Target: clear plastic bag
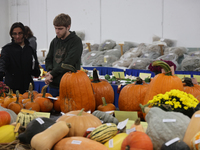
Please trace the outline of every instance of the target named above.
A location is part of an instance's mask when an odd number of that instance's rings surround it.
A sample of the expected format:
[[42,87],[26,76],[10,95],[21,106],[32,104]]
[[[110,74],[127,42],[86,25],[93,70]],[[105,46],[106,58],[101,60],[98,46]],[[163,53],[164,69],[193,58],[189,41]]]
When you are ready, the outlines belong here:
[[116,46],[116,42],[112,40],[105,40],[104,42],[99,45],[98,51],[102,51],[112,49]]
[[187,56],[186,58],[185,56],[185,60],[184,58],[181,64],[181,70],[184,71],[200,71],[200,58],[196,56]]
[[99,56],[104,54],[104,52],[96,51],[90,51],[92,52],[88,52],[85,56],[81,58],[82,60],[82,64],[85,66],[92,66],[93,61]]
[[188,52],[188,49],[184,47],[167,47],[169,48],[165,48],[164,53],[165,54],[173,53],[177,55],[178,55],[178,57],[184,56],[182,55],[185,54]]
[[130,65],[129,65],[128,69],[135,69],[146,70],[146,68],[152,61],[153,63],[153,59],[143,58],[134,58]]

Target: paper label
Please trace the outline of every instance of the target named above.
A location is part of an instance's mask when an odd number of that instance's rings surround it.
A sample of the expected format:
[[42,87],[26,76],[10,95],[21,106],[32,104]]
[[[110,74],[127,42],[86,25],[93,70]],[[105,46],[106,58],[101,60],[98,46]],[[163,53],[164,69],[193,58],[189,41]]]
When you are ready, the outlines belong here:
[[109,40],[108,42],[107,40],[106,44],[110,44]]
[[135,132],[136,131],[135,126],[134,128],[128,129],[126,129],[126,133],[129,134],[132,132]]
[[67,116],[77,116],[74,114],[67,114]]
[[141,60],[137,60],[137,62],[141,62]]
[[90,114],[91,114],[91,110],[90,110],[88,111],[86,112]]
[[95,56],[97,54],[93,53],[92,52],[91,56]]
[[48,96],[47,98],[54,100],[57,100],[59,98],[53,97]]
[[65,113],[61,112],[60,111],[61,115],[65,115]]
[[195,139],[195,144],[199,144],[200,143],[200,139],[196,140]]
[[104,63],[107,63],[107,60],[105,56],[104,59]]
[[92,131],[96,128],[92,127],[90,128],[89,128],[85,131]]
[[50,118],[50,113],[46,112],[35,112],[35,115],[38,117],[43,117]]
[[109,123],[106,123],[107,126],[111,126],[113,124]]
[[112,114],[115,112],[113,111],[105,111],[105,113]]
[[109,148],[113,148],[113,139],[110,139],[109,142]]
[[101,123],[105,122],[102,120],[101,120],[100,119]]
[[176,122],[176,119],[163,119],[163,122]]
[[76,144],[80,145],[82,141],[74,140],[70,143],[75,144]]
[[36,118],[36,119],[40,124],[44,124],[44,121],[40,118]]
[[195,114],[195,117],[200,117],[200,114]]
[[129,119],[128,117],[127,119],[118,123],[117,128],[121,130],[122,129],[125,127]]
[[176,137],[178,138],[175,138],[165,143],[166,146],[168,146],[180,140],[180,138]]

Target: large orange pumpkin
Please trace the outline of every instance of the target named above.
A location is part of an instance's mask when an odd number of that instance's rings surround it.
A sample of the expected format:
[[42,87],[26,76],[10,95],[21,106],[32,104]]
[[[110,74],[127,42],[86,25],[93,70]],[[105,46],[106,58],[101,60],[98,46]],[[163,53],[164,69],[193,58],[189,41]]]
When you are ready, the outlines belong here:
[[91,114],[84,112],[82,108],[81,112],[80,110],[76,111],[71,111],[62,116],[58,118],[56,122],[60,121],[64,121],[71,124],[71,127],[69,131],[68,136],[83,136],[85,132],[88,128],[93,127],[95,128],[101,125],[102,124],[100,120],[95,116]]
[[146,133],[138,131],[134,131],[136,132],[131,132],[123,141],[122,143],[121,150],[153,150],[153,146],[152,142],[150,138]]
[[118,103],[119,110],[124,111],[137,111],[140,118],[144,118],[143,117],[142,111],[139,105],[141,103],[143,103],[147,89],[148,89],[149,84],[145,83],[142,79],[138,77],[135,83],[127,85],[122,89],[119,96]]
[[113,103],[114,101],[114,91],[112,87],[107,81],[103,80],[99,80],[99,79],[96,68],[94,68],[93,73],[93,79],[92,84],[95,94],[96,108],[100,105],[104,104],[102,102],[102,97],[105,97],[107,103]]
[[183,80],[184,92],[191,94],[195,97],[196,97],[200,96],[200,86],[197,84],[193,84],[192,79],[187,77],[186,76]]
[[73,72],[69,72],[65,73],[61,79],[60,84],[60,90],[59,94],[60,100],[60,105],[61,111],[65,113],[70,111],[73,110],[79,110],[83,108],[85,109],[85,111],[91,110],[92,113],[95,109],[95,101],[94,92],[92,87],[91,82],[86,73],[80,70],[77,71],[73,66],[65,64],[64,64],[61,66],[67,70],[68,70]]
[[164,69],[166,73],[161,73],[156,75],[150,83],[146,93],[145,98],[143,102],[144,105],[148,103],[148,101],[153,99],[154,96],[161,93],[162,94],[163,94],[173,89],[177,89],[181,91],[183,91],[183,85],[181,79],[179,77],[172,75],[171,69],[169,65],[163,61],[157,60],[152,63],[153,66],[160,66]]

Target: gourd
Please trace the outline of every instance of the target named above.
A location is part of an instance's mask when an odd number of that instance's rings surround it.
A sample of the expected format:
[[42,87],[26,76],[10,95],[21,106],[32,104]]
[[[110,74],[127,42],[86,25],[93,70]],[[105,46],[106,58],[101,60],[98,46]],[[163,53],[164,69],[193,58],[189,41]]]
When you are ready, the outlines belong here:
[[120,122],[117,120],[118,119],[109,114],[108,113],[97,110],[96,110],[91,114],[93,115],[100,119],[102,121],[104,122],[102,123],[115,123],[116,125]]
[[197,132],[193,138],[191,140],[191,149],[194,150],[199,150],[200,148],[200,141],[199,143],[200,137],[200,131],[198,132]]
[[[120,133],[118,134],[104,144],[105,146],[109,148],[109,150],[121,150],[121,147],[123,140],[129,135],[125,133]],[[109,144],[110,140],[112,140],[113,144],[112,148]]]
[[40,111],[43,112],[50,112],[52,110],[53,106],[53,104],[49,98],[47,98],[46,91],[46,90],[48,86],[47,84],[45,87],[44,85],[43,93],[42,94],[44,95],[40,96],[37,96],[36,94],[37,99],[36,97],[35,102],[39,104],[40,106]]
[[19,134],[14,132],[15,126],[11,125],[5,125],[1,127],[0,128],[0,134],[1,132],[0,137],[0,143],[9,143],[15,140],[16,140],[16,136]]
[[96,68],[94,68],[93,71],[93,79],[92,84],[95,94],[96,108],[100,105],[104,104],[102,102],[102,97],[106,97],[105,98],[107,102],[107,103],[111,103],[111,105],[114,101],[114,91],[111,85],[106,81],[99,80],[99,79]]
[[63,64],[60,66],[67,70],[65,71],[71,71],[66,73],[62,76],[60,83],[60,91],[59,95],[60,99],[60,103],[61,111],[65,113],[66,113],[73,110],[81,110],[83,107],[85,111],[87,111],[91,110],[92,113],[95,109],[96,104],[95,103],[95,99],[94,92],[92,87],[91,82],[86,73],[80,70],[77,71],[73,66],[65,64]]
[[8,112],[4,111],[0,111],[0,127],[4,125],[6,125],[10,124],[11,118],[10,114]]
[[183,85],[181,79],[179,77],[172,75],[171,69],[169,65],[163,61],[157,60],[152,63],[153,66],[158,66],[162,67],[165,71],[167,73],[160,73],[155,76],[151,82],[150,81],[149,87],[146,92],[145,99],[144,97],[143,105],[148,103],[149,100],[152,100],[155,95],[159,94],[163,94],[173,89],[177,89],[181,91],[183,91]]
[[143,103],[145,96],[147,90],[149,86],[149,84],[146,84],[142,79],[138,77],[136,80],[137,81],[133,84],[126,85],[121,91],[119,97],[118,102],[119,110],[124,111],[137,111],[138,113],[138,117],[143,118],[143,115],[141,109],[139,105],[141,103]]
[[182,141],[179,141],[175,142],[171,144],[166,146],[166,143],[163,143],[161,147],[161,150],[190,150],[189,146],[184,142]]
[[55,143],[54,150],[62,150],[66,149],[66,150],[70,148],[70,150],[108,150],[108,148],[102,144],[93,140],[87,139],[89,138],[79,137],[66,137],[68,138],[64,138],[61,140],[56,144]]
[[92,131],[89,136],[90,139],[94,140],[103,144],[111,139],[117,134],[118,130],[116,124],[112,123],[105,123],[107,124],[103,124],[99,126]]
[[111,103],[109,103],[107,104],[105,97],[102,97],[102,100],[103,104],[98,106],[97,109],[100,111],[111,111],[116,109],[115,105]]
[[10,124],[16,121],[17,115],[15,112],[9,109],[5,108],[1,106],[0,107],[0,111],[5,111],[9,113],[11,118]]
[[57,122],[42,132],[39,133],[34,136],[33,137],[31,140],[31,147],[32,147],[36,150],[48,150],[52,149],[53,145],[56,143],[68,134],[70,125],[63,121],[58,121],[60,122]]
[[8,106],[8,110],[9,109],[13,110],[17,115],[23,107],[24,106],[20,103],[19,102],[19,92],[17,89],[16,94],[16,101],[15,102],[11,102]]
[[137,118],[134,123],[131,127],[131,128],[135,128],[136,131],[145,132],[145,131],[143,127],[140,123],[140,118]]
[[38,97],[52,97],[52,95],[51,94],[46,92],[47,90],[48,85],[46,85],[42,87],[41,93],[37,93],[39,94],[35,95],[35,99]]
[[200,110],[199,110],[195,112],[192,117],[190,121],[186,131],[184,137],[183,141],[191,148],[191,141],[192,139],[195,135],[197,133],[200,131],[200,116],[199,118],[200,114]]
[[[182,140],[183,140],[187,127],[190,121],[190,118],[187,116],[179,112],[171,112],[167,111],[167,112],[157,107],[153,107],[151,108],[147,107],[143,108],[141,105],[143,112],[144,110],[147,114],[145,118],[148,124],[146,131],[146,133],[151,139],[155,150],[160,150],[160,149],[163,143],[172,139],[175,137],[179,137],[181,141]],[[173,119],[174,121],[171,120]],[[164,121],[167,120],[169,121]]]
[[83,111],[84,109],[76,111],[71,111],[60,117],[55,122],[64,121],[71,124],[71,127],[69,132],[67,136],[83,136],[85,132],[88,128],[93,127],[95,128],[101,125],[102,124],[100,120],[98,118],[91,114],[87,113]]
[[[21,142],[26,144],[30,144],[32,137],[37,134],[45,130],[51,126],[56,122],[48,118],[42,117],[41,118],[37,118],[32,120],[27,126],[25,131],[19,134],[18,138],[20,141]],[[46,144],[45,142],[44,144]]]
[[153,150],[153,145],[150,138],[146,133],[138,131],[134,131],[136,132],[131,132],[123,141],[121,148],[121,150],[130,150],[134,149],[143,150]]

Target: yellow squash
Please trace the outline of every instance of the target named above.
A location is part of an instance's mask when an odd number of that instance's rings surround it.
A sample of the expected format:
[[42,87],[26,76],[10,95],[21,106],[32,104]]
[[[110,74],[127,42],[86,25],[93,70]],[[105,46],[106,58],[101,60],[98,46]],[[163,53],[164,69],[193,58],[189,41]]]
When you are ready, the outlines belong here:
[[17,135],[19,134],[14,132],[15,126],[11,125],[5,125],[1,127],[0,128],[0,143],[9,143],[15,140],[16,140],[16,136],[19,136]]
[[129,135],[125,133],[120,133],[118,134],[111,139],[112,140],[114,141],[110,141],[110,140],[105,143],[104,145],[110,149],[108,150],[121,150],[121,147],[123,140]]

